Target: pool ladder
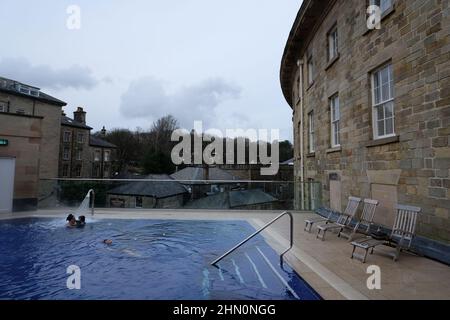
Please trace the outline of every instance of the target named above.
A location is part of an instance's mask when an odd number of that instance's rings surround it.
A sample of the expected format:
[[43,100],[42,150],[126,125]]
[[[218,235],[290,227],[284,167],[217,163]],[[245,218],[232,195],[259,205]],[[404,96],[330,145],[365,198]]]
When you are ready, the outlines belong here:
[[291,212],[286,211],[281,214],[269,222],[258,230],[241,242],[222,255],[211,263],[212,266],[216,266],[218,262],[219,262],[240,247],[259,234],[273,224],[285,216],[289,216],[290,220],[290,245],[280,256],[280,265],[283,266],[283,258],[286,253],[293,247],[293,216]]

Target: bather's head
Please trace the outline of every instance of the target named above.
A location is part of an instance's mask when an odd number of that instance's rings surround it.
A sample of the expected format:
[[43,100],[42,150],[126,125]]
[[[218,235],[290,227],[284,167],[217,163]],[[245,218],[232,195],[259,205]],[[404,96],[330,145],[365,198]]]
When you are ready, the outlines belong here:
[[66,221],[71,222],[75,220],[75,216],[73,214],[69,214],[66,219]]
[[79,216],[79,221],[83,223],[85,223],[85,216]]

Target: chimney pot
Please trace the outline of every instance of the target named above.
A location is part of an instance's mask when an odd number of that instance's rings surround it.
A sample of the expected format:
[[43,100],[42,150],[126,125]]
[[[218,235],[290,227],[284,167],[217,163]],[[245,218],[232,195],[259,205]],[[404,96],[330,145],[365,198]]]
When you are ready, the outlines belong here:
[[74,120],[83,124],[86,124],[86,113],[83,109],[82,107],[78,107],[76,111],[72,114],[74,114]]
[[101,130],[101,136],[104,137],[106,136],[106,130],[104,125],[103,128]]

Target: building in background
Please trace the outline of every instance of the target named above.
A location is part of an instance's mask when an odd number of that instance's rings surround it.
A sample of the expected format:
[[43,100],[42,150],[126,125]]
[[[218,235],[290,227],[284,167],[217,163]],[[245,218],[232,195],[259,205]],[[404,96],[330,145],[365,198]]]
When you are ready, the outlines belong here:
[[222,210],[281,210],[286,208],[278,202],[278,199],[260,189],[252,189],[248,190],[234,190],[221,192],[214,194],[188,202],[185,206],[185,208],[190,209]]
[[185,187],[180,183],[172,179],[167,175],[149,175],[139,177],[142,181],[125,182],[119,186],[113,188],[107,191],[107,206],[114,208],[134,208],[141,209],[158,208],[169,209],[182,208],[188,197],[188,193]]
[[[41,179],[52,179],[58,177],[58,162],[61,115],[61,109],[66,103],[44,93],[38,88],[13,80],[0,77],[0,138],[2,142],[0,146],[0,158],[10,158],[15,162],[13,201],[13,210],[18,211],[35,209],[40,198],[41,190],[46,187],[40,184]],[[1,189],[12,187],[4,185]]]
[[[116,146],[96,136],[91,135],[92,128],[86,124],[86,113],[82,107],[78,107],[73,114],[73,119],[68,117],[63,112],[61,120],[60,153],[59,160],[59,178],[110,178],[113,174],[112,165]],[[104,126],[102,132],[103,137],[106,132]]]
[[92,169],[91,178],[110,178],[114,175],[113,168],[113,158],[115,154],[117,147],[113,144],[101,138],[106,136],[106,131],[105,127],[103,127],[100,134],[100,138],[94,135],[90,135],[90,145],[92,164]]
[[222,192],[230,190],[239,186],[238,181],[234,182],[232,181],[240,179],[230,173],[215,166],[210,166],[206,165],[204,166],[190,166],[180,170],[170,175],[171,178],[178,181],[185,186],[191,195],[192,200],[198,199],[210,194]]
[[[298,13],[288,39],[282,59],[280,76],[283,93],[293,112],[295,156],[295,179],[321,182],[324,203],[336,210],[343,210],[349,195],[380,200],[375,222],[391,227],[394,220],[394,204],[398,203],[422,207],[417,234],[445,242],[450,242],[450,148],[450,21],[448,1],[394,0],[372,1],[348,0],[304,0]],[[368,29],[368,4],[379,4],[381,11],[381,29]],[[307,195],[297,190],[296,206],[300,208]]]

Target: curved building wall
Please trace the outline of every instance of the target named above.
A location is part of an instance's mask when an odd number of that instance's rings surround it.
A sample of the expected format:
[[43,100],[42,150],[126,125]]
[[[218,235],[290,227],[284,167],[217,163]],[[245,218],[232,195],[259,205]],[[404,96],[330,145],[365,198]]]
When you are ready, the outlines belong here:
[[[350,195],[381,200],[375,221],[391,227],[395,216],[393,205],[397,203],[419,206],[423,209],[418,225],[417,234],[450,243],[450,147],[450,16],[449,1],[393,0],[393,7],[384,13],[380,30],[368,30],[367,25],[367,2],[359,0],[339,0],[330,2],[327,12],[315,18],[318,24],[301,41],[298,58],[303,60],[303,114],[300,108],[298,73],[292,72],[291,91],[294,115],[295,177],[300,178],[300,123],[303,118],[304,168],[304,180],[311,179],[322,182],[324,203],[332,208],[343,210]],[[340,117],[338,121],[340,146],[336,146],[332,137],[336,123],[332,124],[331,103],[337,96],[339,101]],[[337,29],[338,57],[330,62],[328,57],[329,35]],[[313,61],[314,76],[310,77],[308,61]],[[394,121],[389,120],[392,107]],[[377,82],[382,87],[381,91],[377,89]],[[315,145],[311,149],[311,139]]]

